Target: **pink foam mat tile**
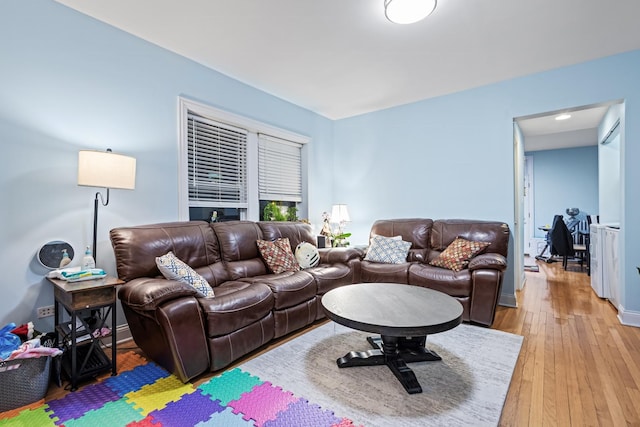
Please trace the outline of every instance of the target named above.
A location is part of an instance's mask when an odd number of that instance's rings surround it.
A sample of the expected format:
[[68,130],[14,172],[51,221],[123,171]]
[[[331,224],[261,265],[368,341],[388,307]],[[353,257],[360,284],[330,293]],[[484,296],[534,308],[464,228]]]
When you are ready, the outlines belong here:
[[[331,427],[355,427],[357,426],[355,425],[354,425],[352,420],[346,418],[342,418],[339,423],[331,425]],[[359,425],[358,427],[364,427],[363,425]]]
[[240,399],[229,402],[228,406],[232,407],[235,414],[242,413],[245,420],[254,420],[256,427],[262,426],[265,422],[275,419],[278,413],[285,410],[292,403],[298,400],[292,393],[283,391],[281,387],[274,387],[270,382],[267,382],[255,387],[249,392],[242,395]]

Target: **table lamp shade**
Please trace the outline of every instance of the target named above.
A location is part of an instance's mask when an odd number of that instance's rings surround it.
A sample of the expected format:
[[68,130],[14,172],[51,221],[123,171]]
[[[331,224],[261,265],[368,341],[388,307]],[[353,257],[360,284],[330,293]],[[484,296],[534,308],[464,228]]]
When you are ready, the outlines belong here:
[[136,161],[135,158],[110,152],[106,152],[86,150],[80,150],[78,160],[78,185],[116,189],[135,189]]
[[350,222],[350,218],[348,210],[346,204],[337,204],[332,206],[331,219],[332,223],[339,223]]

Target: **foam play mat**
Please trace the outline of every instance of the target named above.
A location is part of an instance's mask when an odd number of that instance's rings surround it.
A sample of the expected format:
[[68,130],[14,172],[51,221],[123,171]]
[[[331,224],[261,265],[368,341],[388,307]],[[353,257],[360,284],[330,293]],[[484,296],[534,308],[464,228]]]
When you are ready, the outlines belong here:
[[147,426],[151,427],[172,426],[289,427],[293,426],[318,427],[346,427],[354,425],[351,420],[337,416],[329,409],[323,408],[238,368],[227,371],[196,387],[191,384],[185,384],[159,366],[132,353],[119,355],[119,374],[85,386],[77,391],[68,393],[61,398],[0,414],[0,426]]

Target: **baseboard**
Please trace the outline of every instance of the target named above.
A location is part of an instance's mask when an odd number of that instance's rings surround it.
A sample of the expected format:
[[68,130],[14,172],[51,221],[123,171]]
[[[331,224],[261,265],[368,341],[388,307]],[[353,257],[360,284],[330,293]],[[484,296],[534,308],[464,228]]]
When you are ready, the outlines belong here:
[[515,295],[505,294],[501,294],[499,300],[498,304],[502,306],[517,308],[517,300]]
[[[116,328],[117,344],[123,343],[132,339],[132,336],[127,323],[122,325],[118,325]],[[112,339],[112,335],[101,339],[102,343],[105,347],[111,347]]]
[[618,318],[621,324],[628,326],[640,327],[640,312],[635,311],[625,310],[623,306],[619,304],[618,309]]

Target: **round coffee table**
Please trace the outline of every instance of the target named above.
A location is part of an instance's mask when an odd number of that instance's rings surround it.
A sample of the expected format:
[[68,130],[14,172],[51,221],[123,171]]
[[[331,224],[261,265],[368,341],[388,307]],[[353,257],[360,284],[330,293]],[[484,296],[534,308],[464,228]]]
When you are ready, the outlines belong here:
[[327,292],[322,299],[322,306],[327,317],[335,322],[354,329],[380,334],[380,337],[367,337],[368,341],[373,348],[365,351],[352,351],[337,360],[337,365],[341,368],[357,366],[387,365],[402,384],[408,393],[421,393],[422,389],[413,372],[405,363],[442,360],[436,353],[425,348],[427,335],[449,330],[460,324],[462,320],[463,307],[456,299],[441,292],[422,287],[395,283],[363,283],[340,287]]

